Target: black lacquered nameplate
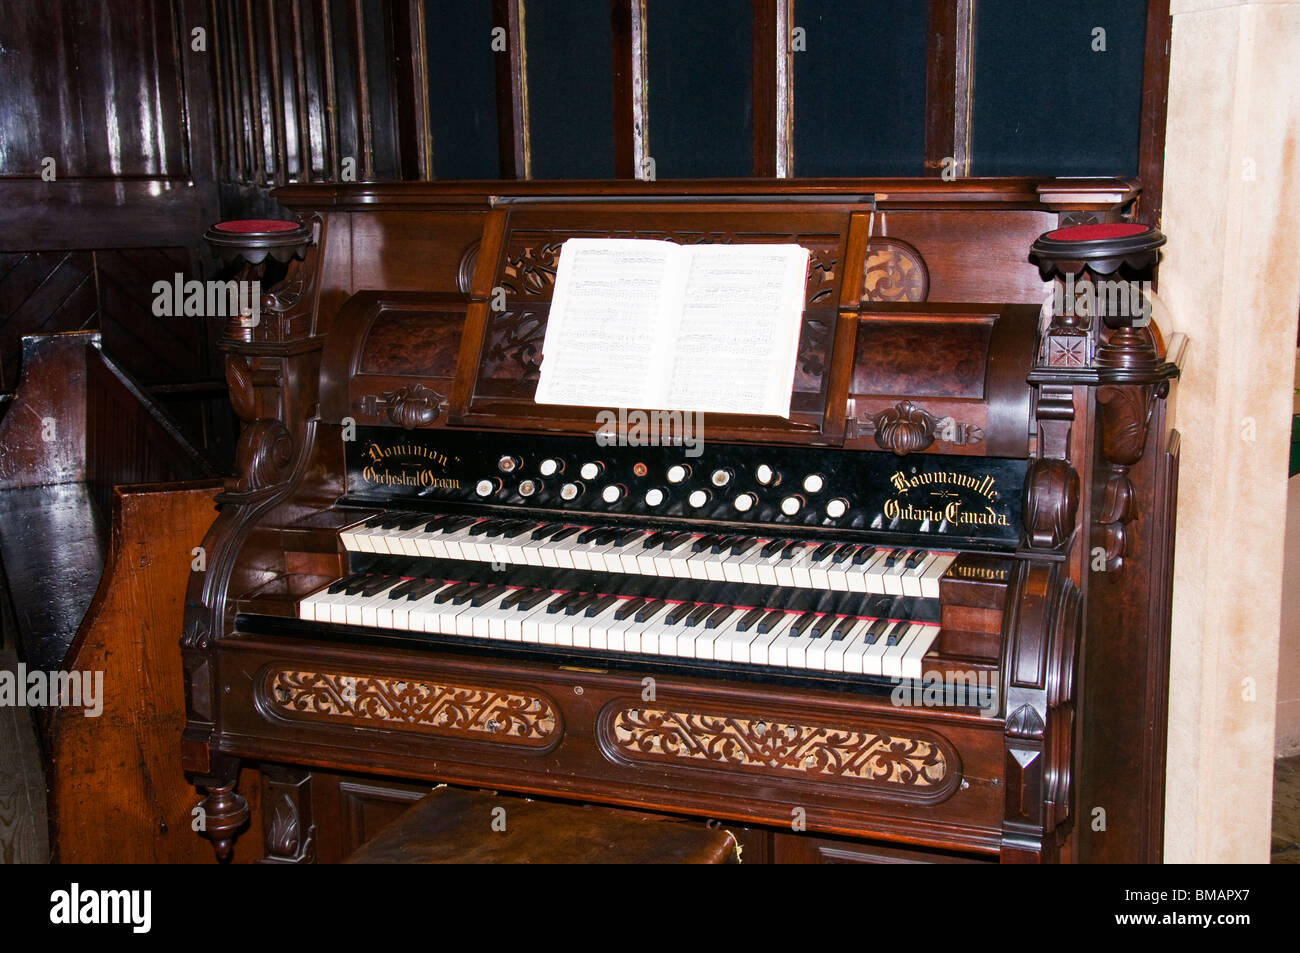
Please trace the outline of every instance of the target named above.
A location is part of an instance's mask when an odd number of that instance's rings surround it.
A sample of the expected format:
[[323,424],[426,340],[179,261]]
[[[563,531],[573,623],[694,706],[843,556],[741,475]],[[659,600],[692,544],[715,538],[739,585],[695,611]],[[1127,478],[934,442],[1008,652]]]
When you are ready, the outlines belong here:
[[379,505],[454,504],[569,514],[585,513],[668,520],[763,524],[1014,545],[1019,540],[1026,461],[975,457],[952,457],[717,443],[687,439],[676,445],[604,445],[593,437],[437,430],[407,432],[362,427],[346,445],[348,499],[353,502]]

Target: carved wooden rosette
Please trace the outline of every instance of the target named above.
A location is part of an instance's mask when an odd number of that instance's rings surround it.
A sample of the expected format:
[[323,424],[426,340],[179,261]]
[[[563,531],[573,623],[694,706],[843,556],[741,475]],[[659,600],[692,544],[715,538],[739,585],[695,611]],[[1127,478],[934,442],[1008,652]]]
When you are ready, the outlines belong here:
[[236,449],[236,472],[218,498],[220,512],[202,543],[207,555],[205,572],[193,572],[187,594],[184,630],[181,642],[189,718],[182,740],[182,764],[200,790],[208,792],[203,803],[208,835],[222,860],[230,857],[235,837],[248,821],[248,803],[234,791],[240,764],[214,751],[213,738],[221,696],[212,659],[212,633],[226,631],[228,594],[239,555],[254,525],[288,495],[302,476],[313,445],[321,340],[314,325],[326,223],[317,215],[304,222],[312,237],[302,256],[290,259],[285,279],[263,295],[257,323],[233,319],[218,346],[223,351],[232,406],[242,425]]
[[373,401],[375,408],[383,405],[387,418],[395,424],[409,430],[419,427],[427,427],[437,420],[447,407],[447,397],[419,383],[412,385],[385,392]]

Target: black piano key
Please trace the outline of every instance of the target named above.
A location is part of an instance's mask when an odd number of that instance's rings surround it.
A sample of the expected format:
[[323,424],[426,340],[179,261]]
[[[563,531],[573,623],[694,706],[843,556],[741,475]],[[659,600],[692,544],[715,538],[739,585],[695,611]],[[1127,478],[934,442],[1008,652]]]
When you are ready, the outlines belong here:
[[869,545],[861,545],[854,555],[852,560],[854,565],[862,565],[868,562],[876,552],[876,547]]
[[749,631],[766,613],[766,610],[762,608],[753,608],[747,611],[737,623],[737,630],[743,632]]
[[555,614],[560,612],[566,608],[570,603],[578,599],[582,594],[575,591],[571,591],[566,593],[552,601],[546,607],[547,614]]
[[360,591],[360,594],[367,596],[374,596],[391,586],[398,580],[392,576],[386,575],[377,575],[369,579]]
[[714,545],[720,537],[717,535],[705,535],[697,539],[691,547],[692,551],[697,553],[702,552],[706,549]]
[[664,621],[671,625],[676,624],[697,608],[694,603],[686,602],[682,602],[673,606],[664,617]]
[[917,568],[925,558],[927,554],[921,550],[915,550],[906,558],[905,567],[909,571]]
[[852,616],[845,616],[834,628],[831,635],[831,641],[842,641],[848,634],[858,621],[858,617]]
[[694,537],[689,533],[679,533],[668,539],[663,542],[663,548],[666,553],[676,551],[677,549],[686,547]]
[[888,619],[877,619],[868,626],[865,633],[865,641],[869,644],[875,644],[879,638],[888,628],[890,624]]
[[781,560],[790,560],[797,557],[807,544],[801,541],[789,541],[783,549],[781,555]]
[[583,528],[579,526],[567,526],[551,536],[549,542],[558,542],[581,532]]
[[360,574],[342,590],[344,595],[351,596],[360,594],[373,577],[366,574]]
[[836,550],[832,560],[836,564],[841,564],[847,561],[853,554],[856,549],[856,545],[851,543],[845,543]]
[[837,621],[837,617],[830,614],[822,614],[817,616],[811,627],[809,634],[811,638],[816,639],[822,638],[826,633],[833,629]]
[[531,541],[540,541],[545,539],[549,536],[563,528],[563,524],[557,523],[546,523],[534,529],[530,535]]
[[622,606],[615,612],[615,619],[619,621],[624,621],[638,611],[647,601],[642,598],[631,598],[626,600]]
[[401,583],[387,593],[387,597],[391,599],[398,599],[406,596],[409,592],[417,583],[418,579],[412,578]]
[[906,555],[907,551],[905,548],[896,548],[889,553],[885,560],[885,568],[891,568],[901,559]]
[[433,601],[436,604],[444,604],[450,602],[462,593],[473,587],[473,583],[465,582],[461,582],[456,584],[448,586],[434,596]]
[[384,530],[394,528],[405,514],[399,511],[393,511],[374,518],[368,524],[371,528]]
[[355,583],[359,579],[364,578],[364,574],[358,573],[353,573],[338,580],[330,585],[327,589],[327,593],[332,594],[339,594]]
[[764,545],[760,551],[761,556],[765,558],[770,558],[774,556],[788,545],[788,541],[780,539],[773,539]]
[[757,632],[760,634],[767,634],[786,617],[783,609],[772,609],[763,616],[756,625]]
[[671,535],[668,531],[661,530],[650,533],[643,541],[643,547],[647,549],[655,548],[666,536]]
[[577,535],[574,540],[575,543],[583,545],[590,543],[597,537],[601,535],[603,531],[599,528],[595,527],[591,527],[584,530]]
[[810,612],[806,612],[797,619],[792,625],[791,630],[796,636],[802,636],[807,629],[813,624],[817,617],[815,613]]
[[618,597],[614,595],[605,595],[598,598],[587,606],[584,612],[584,616],[588,618],[593,618],[601,614],[618,601]]
[[596,601],[597,597],[594,593],[581,593],[577,599],[573,600],[566,605],[564,609],[564,613],[569,616],[576,615],[583,611],[591,604]]
[[524,588],[517,588],[510,591],[504,598],[501,604],[501,608],[506,609],[512,608],[521,602],[536,590]]
[[742,537],[732,546],[732,557],[740,557],[757,545],[758,540],[754,538],[748,538]]
[[422,579],[417,581],[407,592],[406,597],[407,601],[415,601],[423,598],[443,587],[446,584],[440,579]]
[[705,621],[705,629],[715,629],[724,624],[731,616],[740,611],[732,606],[723,605],[718,607],[709,615]]
[[465,605],[469,603],[474,595],[482,588],[482,584],[471,583],[467,583],[465,588],[453,596],[450,601],[452,605]]
[[523,611],[530,611],[552,596],[553,592],[548,589],[537,589],[516,603],[516,608]]
[[719,535],[714,540],[710,547],[710,552],[714,554],[718,554],[729,551],[738,537]]
[[683,621],[687,627],[694,627],[698,625],[711,615],[720,607],[710,604],[701,604],[693,611],[688,614]]
[[480,587],[473,595],[469,601],[469,605],[474,608],[479,608],[495,600],[507,592],[507,587],[499,585],[494,585],[488,584]]
[[812,559],[816,561],[821,561],[835,552],[837,548],[837,544],[831,543],[825,543],[815,548]]
[[909,629],[911,623],[907,621],[897,621],[890,630],[887,636],[887,645],[897,645]]
[[635,610],[634,621],[638,623],[644,623],[653,617],[670,604],[656,598],[645,602]]

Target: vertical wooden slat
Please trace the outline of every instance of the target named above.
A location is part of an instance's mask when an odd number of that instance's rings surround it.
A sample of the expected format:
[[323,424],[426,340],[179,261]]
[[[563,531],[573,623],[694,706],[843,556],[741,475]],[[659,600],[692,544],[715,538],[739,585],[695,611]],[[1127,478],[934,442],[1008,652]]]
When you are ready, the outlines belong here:
[[428,179],[432,177],[426,66],[424,52],[424,0],[396,0],[392,6],[396,93],[398,121],[399,174],[402,179]]
[[350,19],[352,27],[354,44],[354,74],[356,78],[356,86],[357,120],[361,143],[363,177],[367,182],[374,179],[373,152],[373,136],[364,20],[362,10],[362,0],[353,0]]
[[1169,0],[1149,0],[1147,14],[1139,140],[1138,177],[1142,188],[1135,211],[1136,218],[1141,222],[1159,227],[1162,210],[1162,193],[1167,109],[1171,21]]
[[244,0],[244,29],[248,60],[249,104],[249,121],[252,134],[252,160],[255,166],[252,182],[261,186],[266,183],[266,148],[263,138],[263,120],[261,108],[260,84],[252,0]]
[[339,136],[336,111],[337,105],[333,49],[333,28],[329,6],[329,0],[320,0],[320,44],[326,100],[325,116],[326,136],[326,153],[325,176],[327,180],[336,180],[339,175]]
[[523,0],[493,0],[493,26],[506,29],[507,53],[495,53],[496,89],[500,175],[503,179],[531,179],[527,99],[526,54]]
[[776,46],[774,52],[776,59],[776,111],[777,121],[775,147],[775,173],[778,178],[792,177],[794,160],[793,147],[794,97],[793,80],[793,52],[791,46],[792,29],[794,25],[794,0],[777,0]]
[[779,121],[777,109],[777,10],[781,0],[752,0],[751,50],[752,114],[752,174],[756,177],[772,177],[776,175],[776,158]]
[[208,48],[212,58],[213,68],[218,147],[217,152],[217,177],[228,180],[233,178],[231,148],[228,138],[229,131],[227,115],[228,101],[225,74],[222,63],[225,44],[221,38],[219,8],[219,0],[208,0],[207,6],[209,11],[208,36]]
[[271,91],[270,100],[272,108],[273,136],[271,144],[274,152],[272,166],[277,184],[283,184],[288,178],[287,140],[283,98],[283,78],[280,57],[277,17],[277,0],[268,0],[267,13],[267,39],[269,63],[271,74]]
[[635,178],[637,164],[633,142],[635,119],[633,104],[633,57],[631,27],[633,0],[610,0],[610,14],[611,32],[614,174],[616,178]]
[[290,0],[290,13],[293,38],[295,104],[296,109],[299,165],[299,180],[307,183],[312,180],[313,158],[310,130],[309,101],[306,76],[304,26],[302,19],[301,0]]
[[925,168],[927,174],[939,176],[950,163],[958,177],[969,174],[969,123],[971,84],[971,38],[973,7],[972,0],[928,0]]
[[238,0],[231,0],[227,5],[226,32],[226,43],[230,56],[230,83],[232,110],[232,140],[234,148],[234,173],[232,178],[238,181],[248,181],[251,177],[251,161],[246,160],[245,147],[252,138],[244,139],[247,128],[247,109],[242,90],[239,34],[237,24],[237,12]]

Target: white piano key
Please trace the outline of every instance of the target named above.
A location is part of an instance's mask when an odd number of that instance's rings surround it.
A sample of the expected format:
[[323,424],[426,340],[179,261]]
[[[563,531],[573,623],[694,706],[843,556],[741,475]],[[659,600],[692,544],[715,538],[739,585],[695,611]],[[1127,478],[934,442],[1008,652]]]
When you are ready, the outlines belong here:
[[939,553],[923,575],[921,581],[922,596],[929,598],[940,598],[940,580],[956,558],[956,553]]

